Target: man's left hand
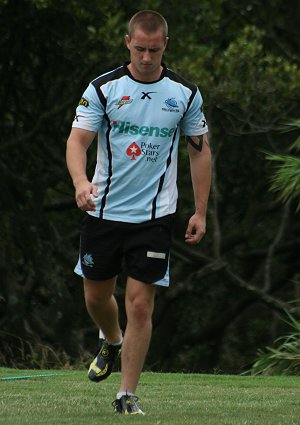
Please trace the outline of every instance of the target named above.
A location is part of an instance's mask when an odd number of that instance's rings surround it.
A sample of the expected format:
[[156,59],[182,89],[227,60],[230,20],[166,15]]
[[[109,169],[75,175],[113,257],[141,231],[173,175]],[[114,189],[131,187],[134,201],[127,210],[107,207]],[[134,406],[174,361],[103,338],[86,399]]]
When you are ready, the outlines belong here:
[[205,234],[206,230],[206,221],[205,217],[202,216],[197,213],[195,213],[190,219],[188,225],[185,235],[185,242],[189,244],[194,245],[198,244]]

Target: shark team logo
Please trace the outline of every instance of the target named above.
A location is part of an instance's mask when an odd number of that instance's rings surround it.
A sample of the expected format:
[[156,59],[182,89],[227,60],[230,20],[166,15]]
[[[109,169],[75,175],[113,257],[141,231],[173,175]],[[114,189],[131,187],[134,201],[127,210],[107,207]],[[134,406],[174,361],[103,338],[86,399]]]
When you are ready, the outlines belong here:
[[139,146],[134,142],[133,143],[132,142],[128,148],[127,147],[126,154],[131,157],[131,160],[136,160],[136,157],[141,155],[141,150]]
[[122,98],[114,104],[119,106],[118,107],[117,109],[120,109],[123,105],[132,103],[133,101],[133,99],[130,99],[130,96],[122,96]]
[[84,265],[88,267],[92,267],[94,266],[94,262],[93,258],[91,254],[86,253],[83,257],[83,260],[82,261]]
[[169,98],[164,101],[165,107],[162,108],[163,111],[172,112],[179,112],[179,107],[177,102],[175,98]]

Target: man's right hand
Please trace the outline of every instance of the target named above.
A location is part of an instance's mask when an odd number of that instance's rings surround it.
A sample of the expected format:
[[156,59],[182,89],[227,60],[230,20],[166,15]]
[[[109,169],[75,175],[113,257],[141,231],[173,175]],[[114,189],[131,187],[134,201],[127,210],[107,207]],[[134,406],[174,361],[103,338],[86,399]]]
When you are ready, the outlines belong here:
[[98,194],[96,186],[94,185],[86,179],[87,180],[82,180],[77,183],[75,187],[76,187],[76,195],[75,195],[78,208],[79,208],[84,211],[94,211],[96,210],[96,206],[92,199],[91,200],[91,195],[95,196],[96,198]]

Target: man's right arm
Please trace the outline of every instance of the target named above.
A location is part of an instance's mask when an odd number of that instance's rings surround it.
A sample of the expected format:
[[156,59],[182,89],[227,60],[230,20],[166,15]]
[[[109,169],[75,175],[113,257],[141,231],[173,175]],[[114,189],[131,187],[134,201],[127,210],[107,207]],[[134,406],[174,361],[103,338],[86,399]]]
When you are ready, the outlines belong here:
[[70,174],[76,191],[75,196],[78,208],[82,209],[84,211],[95,211],[95,205],[90,196],[91,194],[97,197],[97,188],[88,179],[86,174],[87,156],[87,151],[95,137],[96,133],[94,132],[78,128],[72,128],[70,135],[67,141],[66,160],[68,169]]

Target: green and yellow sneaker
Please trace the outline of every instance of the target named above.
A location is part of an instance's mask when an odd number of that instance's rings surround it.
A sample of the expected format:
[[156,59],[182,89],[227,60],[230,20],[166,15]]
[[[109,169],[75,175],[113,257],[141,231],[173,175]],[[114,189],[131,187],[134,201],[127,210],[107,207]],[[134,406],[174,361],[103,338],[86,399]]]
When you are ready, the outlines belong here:
[[128,414],[140,414],[145,415],[145,414],[138,406],[136,402],[138,401],[138,397],[135,396],[125,395],[120,398],[121,399],[116,399],[112,404],[114,408],[115,413],[123,414],[127,415]]
[[122,344],[118,345],[112,345],[108,344],[106,340],[103,340],[102,345],[98,350],[94,359],[90,365],[89,369],[88,374],[89,379],[94,382],[98,382],[103,380],[107,378],[111,373],[115,362],[119,355],[121,351]]

